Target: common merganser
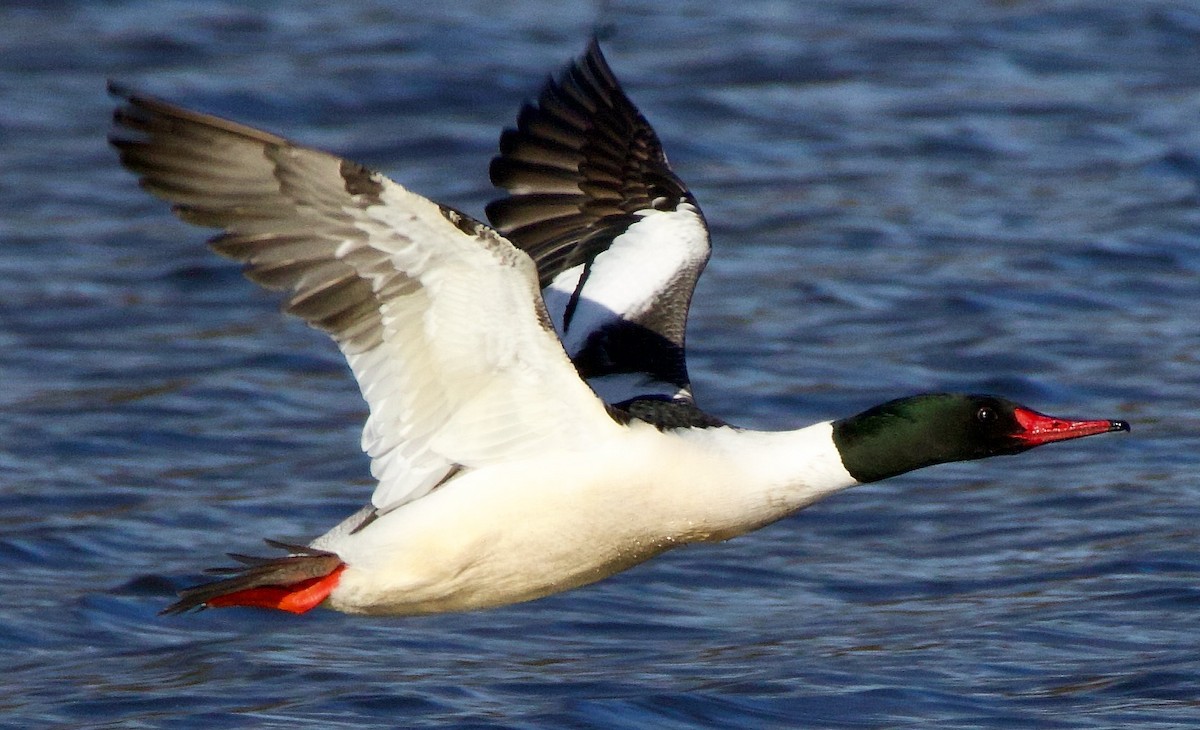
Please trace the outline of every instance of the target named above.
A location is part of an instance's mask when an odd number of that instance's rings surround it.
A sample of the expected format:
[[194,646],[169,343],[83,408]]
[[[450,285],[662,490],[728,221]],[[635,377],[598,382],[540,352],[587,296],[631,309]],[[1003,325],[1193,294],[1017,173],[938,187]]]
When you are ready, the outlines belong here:
[[520,113],[517,128],[505,132],[490,175],[511,194],[487,207],[493,228],[415,194],[373,170],[247,126],[181,108],[110,83],[110,92],[121,99],[110,140],[145,190],[172,203],[178,217],[224,231],[210,242],[217,252],[244,262],[249,279],[289,293],[284,309],[330,334],[346,357],[370,410],[362,438],[377,485],[369,504],[305,547],[267,541],[287,554],[272,559],[238,555],[226,578],[184,590],[164,614],[211,606],[260,606],[301,613],[320,605],[348,613],[405,615],[480,609],[529,600],[592,583],[684,543],[724,540],[774,522],[837,491],[934,464],[1018,453],[1046,443],[1129,429],[1125,421],[1056,419],[994,395],[927,394],[894,400],[852,416],[779,433],[734,428],[696,407],[684,360],[684,328],[693,287],[709,256],[709,234],[697,202],[670,168],[653,129],[626,97],[593,39],[587,51]]

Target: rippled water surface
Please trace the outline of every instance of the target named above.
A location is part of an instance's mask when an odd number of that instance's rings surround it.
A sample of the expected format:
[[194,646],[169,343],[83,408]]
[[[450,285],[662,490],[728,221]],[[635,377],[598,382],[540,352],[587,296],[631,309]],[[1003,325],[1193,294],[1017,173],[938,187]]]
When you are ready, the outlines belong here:
[[[1200,12],[1189,2],[991,2],[858,0],[570,4],[551,2],[56,2],[0,4],[0,654],[0,725],[16,727],[459,727],[520,728],[1007,727],[1199,727],[1200,416]],[[204,248],[205,233],[178,223],[123,172],[104,142],[112,103],[103,92],[106,77],[332,150],[384,170],[413,189],[478,215],[492,194],[485,171],[499,132],[548,73],[579,52],[598,28],[612,64],[651,121],[713,224],[715,256],[692,308],[691,367],[701,405],[738,424],[780,428],[838,416],[905,393],[935,390],[995,391],[1062,415],[1128,418],[1135,430],[999,460],[939,467],[842,494],[757,533],[720,545],[684,549],[589,588],[493,612],[391,620],[230,610],[162,619],[155,613],[225,551],[254,551],[263,536],[308,540],[363,503],[372,488],[357,443],[364,407],[338,352],[323,336],[277,314],[277,302]]]

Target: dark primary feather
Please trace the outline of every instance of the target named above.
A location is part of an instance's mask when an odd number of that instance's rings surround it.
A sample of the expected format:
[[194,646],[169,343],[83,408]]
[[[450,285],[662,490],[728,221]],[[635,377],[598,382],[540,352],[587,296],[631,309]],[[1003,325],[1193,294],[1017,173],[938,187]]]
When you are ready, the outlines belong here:
[[[110,92],[125,101],[114,113],[114,130],[109,142],[119,150],[121,162],[139,177],[142,188],[170,202],[178,217],[193,224],[224,229],[210,244],[217,252],[246,263],[246,276],[269,288],[291,290],[285,309],[328,333],[348,352],[368,350],[381,341],[380,303],[414,285],[390,265],[386,254],[370,247],[362,230],[354,226],[353,212],[377,203],[382,186],[377,175],[357,164],[291,143],[283,138],[213,116],[198,113],[110,84]],[[347,241],[359,244],[350,254],[335,258],[334,252]]]
[[500,154],[492,161],[490,172],[492,183],[511,193],[487,206],[487,217],[500,232],[535,260],[543,288],[560,273],[593,258],[630,225],[633,213],[646,210],[671,210],[684,201],[694,202],[686,187],[670,169],[655,131],[624,93],[593,38],[585,54],[556,80],[548,81],[536,103],[523,106],[515,129],[504,130],[500,144]]

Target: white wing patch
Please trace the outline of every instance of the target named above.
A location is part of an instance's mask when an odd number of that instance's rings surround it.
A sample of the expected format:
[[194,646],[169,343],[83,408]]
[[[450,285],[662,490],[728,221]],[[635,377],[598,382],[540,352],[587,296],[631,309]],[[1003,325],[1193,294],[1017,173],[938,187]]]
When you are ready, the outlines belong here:
[[[687,309],[695,279],[709,256],[709,237],[703,218],[691,204],[683,203],[674,211],[647,210],[590,263],[583,285],[578,284],[586,266],[582,263],[559,274],[543,292],[550,316],[568,354],[573,358],[579,354],[594,334],[622,322],[639,323],[656,310]],[[688,392],[676,385],[658,381],[646,374],[622,373],[589,379],[589,383],[606,402],[617,403],[631,398],[658,395],[671,397]]]
[[394,268],[420,284],[383,302],[383,341],[371,350],[348,358],[372,412],[363,433],[363,447],[372,458],[372,472],[380,482],[371,501],[382,512],[424,495],[458,466],[469,468],[525,456],[555,448],[581,447],[605,429],[615,426],[593,394],[579,380],[556,339],[540,323],[536,273],[530,259],[487,228],[475,236],[464,234],[436,205],[386,180],[380,206],[369,207],[355,225],[367,234],[368,246],[386,252]]

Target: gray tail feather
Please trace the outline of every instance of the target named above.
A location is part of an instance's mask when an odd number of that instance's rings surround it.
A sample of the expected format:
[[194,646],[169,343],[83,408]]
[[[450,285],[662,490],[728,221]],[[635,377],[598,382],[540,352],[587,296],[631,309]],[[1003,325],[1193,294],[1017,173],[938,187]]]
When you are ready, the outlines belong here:
[[284,543],[268,539],[266,543],[271,547],[287,551],[288,555],[280,557],[251,556],[232,553],[228,555],[242,565],[209,569],[205,573],[229,576],[222,579],[189,587],[179,592],[179,599],[161,611],[159,615],[176,615],[195,609],[202,609],[215,598],[240,591],[267,586],[289,586],[306,580],[326,576],[342,564],[341,558],[334,553],[303,546]]

